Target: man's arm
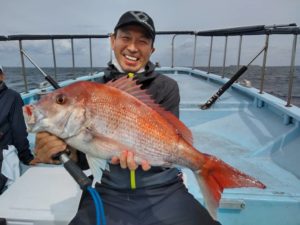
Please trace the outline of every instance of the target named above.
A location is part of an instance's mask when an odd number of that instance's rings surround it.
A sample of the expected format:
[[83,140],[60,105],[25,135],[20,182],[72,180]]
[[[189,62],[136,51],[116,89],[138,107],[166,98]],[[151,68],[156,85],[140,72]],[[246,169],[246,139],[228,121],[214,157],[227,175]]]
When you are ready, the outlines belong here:
[[174,83],[169,89],[166,95],[162,101],[161,104],[166,110],[172,112],[175,116],[179,118],[179,105],[180,101],[179,88],[177,83],[175,81]]
[[13,144],[16,148],[18,151],[18,156],[21,161],[25,164],[29,164],[29,163],[33,158],[33,154],[32,156],[31,151],[29,148],[29,142],[27,138],[28,134],[27,132],[22,110],[23,102],[21,97],[18,93],[15,98],[15,100],[11,107],[10,112],[9,121],[11,128],[12,134]]
[[156,102],[166,110],[171,112],[172,113],[177,117],[179,117],[179,110],[180,96],[179,89],[178,85],[176,81],[170,78],[163,75],[159,75],[157,79],[156,81],[155,79],[156,84],[152,85],[149,90],[149,92],[154,98]]

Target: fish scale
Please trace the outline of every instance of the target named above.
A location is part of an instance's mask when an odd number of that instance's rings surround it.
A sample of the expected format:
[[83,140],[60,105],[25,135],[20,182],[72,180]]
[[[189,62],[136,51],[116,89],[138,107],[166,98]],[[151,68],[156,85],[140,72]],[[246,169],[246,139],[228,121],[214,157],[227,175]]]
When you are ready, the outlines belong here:
[[[112,127],[118,127],[119,132],[117,138],[124,143],[127,143],[129,146],[135,144],[127,141],[128,140],[132,140],[131,136],[134,136],[134,140],[138,140],[137,150],[142,151],[145,149],[145,146],[152,146],[144,151],[153,156],[162,157],[160,156],[165,156],[168,154],[162,154],[162,151],[159,149],[166,149],[167,143],[162,141],[162,132],[164,132],[164,129],[160,129],[161,131],[159,134],[158,129],[154,129],[150,130],[149,127],[143,128],[143,124],[148,125],[148,123],[146,123],[140,119],[142,117],[147,119],[149,118],[142,115],[137,114],[135,110],[127,111],[121,111],[117,110],[113,107],[107,111],[111,112],[100,115],[107,121],[113,121],[109,123],[112,126],[106,127],[107,131],[111,131]],[[116,122],[114,118],[118,118],[118,121],[120,117],[125,117],[120,123]],[[152,142],[151,139],[152,136],[160,137],[160,141],[157,141],[157,138],[152,138]],[[157,134],[155,135],[148,135],[152,132]],[[154,148],[152,147],[158,145],[158,147]]]

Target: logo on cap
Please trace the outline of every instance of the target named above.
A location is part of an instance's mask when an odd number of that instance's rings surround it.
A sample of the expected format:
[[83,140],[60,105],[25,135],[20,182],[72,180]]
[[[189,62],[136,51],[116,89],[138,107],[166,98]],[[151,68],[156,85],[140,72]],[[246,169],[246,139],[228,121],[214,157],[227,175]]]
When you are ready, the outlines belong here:
[[130,11],[131,15],[133,16],[139,21],[143,23],[149,28],[150,28],[151,31],[154,31],[152,26],[148,23],[149,19],[149,17],[144,12],[136,11]]

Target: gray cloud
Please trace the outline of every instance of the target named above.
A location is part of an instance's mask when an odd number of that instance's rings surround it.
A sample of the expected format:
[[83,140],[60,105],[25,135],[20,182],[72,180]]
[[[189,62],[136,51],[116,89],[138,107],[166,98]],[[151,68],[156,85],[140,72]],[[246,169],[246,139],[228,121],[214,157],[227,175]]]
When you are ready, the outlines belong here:
[[[25,34],[106,34],[112,31],[120,15],[126,10],[143,10],[149,13],[155,21],[157,30],[193,30],[193,31],[263,24],[269,25],[295,22],[300,24],[300,0],[226,0],[212,0],[208,1],[200,0],[154,0],[150,1],[140,0],[106,0],[102,1],[94,0],[87,1],[75,0],[62,0],[42,1],[36,0],[16,1],[0,0],[1,7],[0,22],[0,35]],[[281,64],[289,65],[290,57],[290,52],[292,41],[290,36],[286,41],[279,37],[271,37],[270,44],[272,49],[268,63],[276,65]],[[181,65],[191,65],[193,54],[193,37],[184,36],[176,38],[175,63]],[[43,41],[33,43],[25,43],[24,48],[39,60],[40,65],[53,65],[51,44]],[[17,42],[0,42],[0,63],[6,66],[20,65],[20,59]],[[171,65],[171,36],[158,38],[155,44],[157,49],[153,56],[153,61],[160,61],[162,65]],[[258,52],[264,43],[264,37],[245,37],[243,41],[242,62],[245,63]],[[109,42],[102,40],[93,41],[93,53],[95,65],[104,65],[109,58]],[[83,66],[89,66],[89,51],[87,41],[74,41],[76,64]],[[54,41],[59,65],[70,65],[70,43],[66,40]],[[199,38],[197,42],[197,64],[206,65],[208,61],[209,38]],[[216,38],[214,43],[213,64],[222,64],[224,44],[224,38]],[[238,43],[238,38],[230,38],[228,45],[228,53],[227,58],[228,64],[236,63]],[[298,65],[300,51],[297,47],[297,61]],[[298,46],[300,42],[298,37]]]

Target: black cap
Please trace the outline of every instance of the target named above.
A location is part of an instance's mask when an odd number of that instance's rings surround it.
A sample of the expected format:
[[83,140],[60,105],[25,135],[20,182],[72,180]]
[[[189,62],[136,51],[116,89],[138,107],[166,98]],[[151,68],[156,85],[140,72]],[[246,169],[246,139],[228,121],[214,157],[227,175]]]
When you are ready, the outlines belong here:
[[120,18],[114,30],[115,31],[121,27],[132,24],[136,24],[140,25],[146,29],[150,35],[153,40],[155,39],[155,30],[154,23],[152,19],[149,15],[144,12],[140,11],[127,11],[129,12],[125,12]]

